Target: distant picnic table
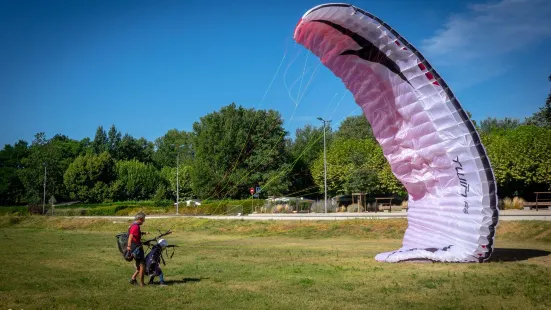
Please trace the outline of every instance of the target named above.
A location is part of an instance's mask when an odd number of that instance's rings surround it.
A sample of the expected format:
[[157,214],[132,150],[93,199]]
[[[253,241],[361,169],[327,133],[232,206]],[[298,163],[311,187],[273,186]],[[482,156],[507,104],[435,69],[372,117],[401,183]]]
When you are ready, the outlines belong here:
[[531,210],[534,206],[536,208],[536,212],[537,210],[538,212],[540,205],[541,207],[546,206],[551,209],[551,192],[534,192],[535,196],[536,197],[535,202],[525,202],[524,201],[523,206],[528,206]]
[[379,198],[375,198],[376,210],[379,209],[379,204],[381,207],[381,211],[383,211],[382,207],[386,206],[387,204],[389,207],[389,213],[391,213],[391,209],[392,203],[393,198],[391,197],[377,197]]

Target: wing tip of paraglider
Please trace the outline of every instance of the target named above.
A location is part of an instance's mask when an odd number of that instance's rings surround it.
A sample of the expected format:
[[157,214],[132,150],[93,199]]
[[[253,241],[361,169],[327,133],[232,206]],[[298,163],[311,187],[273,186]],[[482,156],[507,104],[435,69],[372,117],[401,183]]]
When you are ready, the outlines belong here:
[[336,2],[334,3],[327,3],[318,5],[313,7],[307,11],[306,12],[303,16],[303,18],[307,16],[309,14],[313,12],[322,8],[330,6],[343,7],[350,7],[355,8],[352,4],[346,3],[342,3]]
[[303,20],[303,18],[301,18],[297,23],[294,29],[294,37],[296,40],[297,31]]
[[323,8],[326,7],[332,7],[330,6],[337,7],[347,7],[352,8],[355,12],[359,10],[359,8],[358,8],[353,5],[348,3],[339,2],[335,2],[333,3],[327,3],[318,5],[313,7],[304,13],[301,19],[298,21],[294,31],[294,36],[296,39],[296,33],[299,27],[303,21],[307,16],[313,12]]

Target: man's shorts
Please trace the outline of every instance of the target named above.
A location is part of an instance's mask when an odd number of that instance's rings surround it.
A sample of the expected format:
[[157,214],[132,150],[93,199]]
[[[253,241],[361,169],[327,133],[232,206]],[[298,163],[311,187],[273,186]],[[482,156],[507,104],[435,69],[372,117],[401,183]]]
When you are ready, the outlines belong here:
[[139,246],[137,247],[136,247],[132,253],[134,255],[135,265],[136,263],[136,268],[139,269],[140,265],[141,264],[145,264],[145,256],[144,252],[143,247]]

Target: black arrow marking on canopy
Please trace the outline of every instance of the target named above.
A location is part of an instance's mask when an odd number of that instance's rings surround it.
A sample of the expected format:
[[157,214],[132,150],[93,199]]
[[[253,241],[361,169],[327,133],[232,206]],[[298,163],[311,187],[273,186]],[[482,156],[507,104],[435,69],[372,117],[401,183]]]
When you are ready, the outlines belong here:
[[372,43],[357,33],[354,32],[330,21],[324,20],[312,20],[312,22],[318,22],[323,23],[328,25],[354,40],[357,44],[361,46],[361,49],[357,50],[346,50],[339,55],[355,55],[367,61],[378,63],[384,66],[394,73],[396,74],[406,82],[411,85],[407,79],[404,75],[400,70],[399,66],[377,47]]

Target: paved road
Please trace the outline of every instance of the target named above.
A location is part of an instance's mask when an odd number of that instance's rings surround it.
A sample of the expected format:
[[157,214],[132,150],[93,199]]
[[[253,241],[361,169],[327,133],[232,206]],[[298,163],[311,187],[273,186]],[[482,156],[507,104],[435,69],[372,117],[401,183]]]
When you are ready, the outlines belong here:
[[[389,213],[379,212],[377,213],[363,213],[359,214],[353,213],[335,213],[325,214],[321,213],[295,214],[254,214],[242,216],[189,216],[167,215],[149,215],[147,219],[185,218],[197,218],[224,219],[263,220],[298,220],[302,221],[313,220],[339,220],[362,219],[382,219],[403,218],[407,218],[407,212],[395,212]],[[537,211],[533,210],[526,211],[522,210],[502,210],[500,213],[500,221],[536,220],[545,221],[551,221],[551,210],[541,210]],[[132,219],[132,216],[79,216],[76,218],[96,218],[119,219]]]

